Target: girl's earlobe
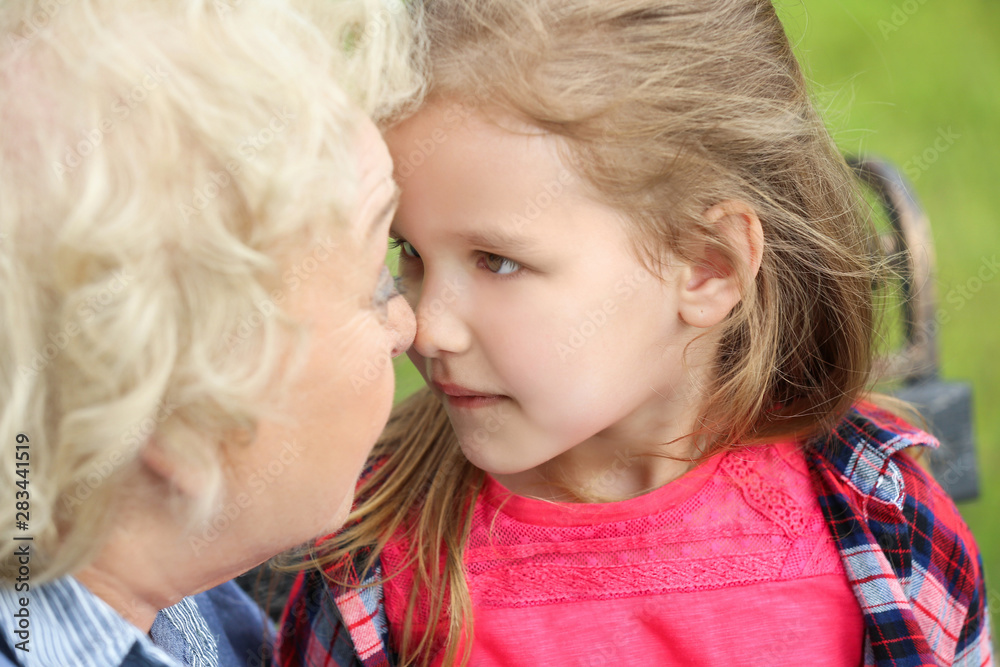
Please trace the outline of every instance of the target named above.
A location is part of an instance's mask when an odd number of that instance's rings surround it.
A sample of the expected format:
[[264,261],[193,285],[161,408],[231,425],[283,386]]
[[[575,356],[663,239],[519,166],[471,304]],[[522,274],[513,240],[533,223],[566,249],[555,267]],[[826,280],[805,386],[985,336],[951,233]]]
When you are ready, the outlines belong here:
[[763,247],[763,233],[759,218],[752,207],[741,201],[725,201],[710,208],[702,215],[708,224],[716,230],[715,238],[723,239],[729,250],[728,257],[717,247],[706,242],[700,254],[686,267],[680,288],[680,317],[687,324],[700,328],[712,327],[724,320],[741,299],[745,286],[752,285],[760,267]]

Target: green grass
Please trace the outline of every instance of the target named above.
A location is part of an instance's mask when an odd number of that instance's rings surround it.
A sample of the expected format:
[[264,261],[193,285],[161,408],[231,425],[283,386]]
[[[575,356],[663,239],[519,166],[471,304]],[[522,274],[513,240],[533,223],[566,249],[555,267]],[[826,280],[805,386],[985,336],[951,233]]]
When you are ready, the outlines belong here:
[[[994,210],[1000,174],[1000,4],[983,0],[874,2],[870,0],[779,0],[777,4],[833,133],[844,152],[881,155],[916,174],[915,187],[932,223],[937,255],[938,306],[943,315],[939,341],[943,378],[970,381],[974,390],[981,499],[959,506],[982,549],[995,627],[1000,627],[1000,488],[992,483],[1000,465],[1000,354],[1000,281],[995,277],[978,283],[975,274],[1000,255],[1000,215]],[[913,159],[932,147],[941,133],[957,135],[950,147],[922,170]],[[400,363],[397,397],[406,395],[423,384],[410,364]]]

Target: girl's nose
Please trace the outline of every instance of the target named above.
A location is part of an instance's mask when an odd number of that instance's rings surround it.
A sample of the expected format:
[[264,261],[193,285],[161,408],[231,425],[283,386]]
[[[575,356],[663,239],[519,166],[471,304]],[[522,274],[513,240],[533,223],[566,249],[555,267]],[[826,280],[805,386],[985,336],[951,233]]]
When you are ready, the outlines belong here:
[[399,296],[389,300],[388,309],[388,328],[393,346],[391,354],[393,358],[403,353],[413,344],[416,327],[416,322],[414,313],[407,301]]
[[415,307],[416,315],[416,334],[413,344],[416,352],[426,358],[435,358],[448,353],[454,354],[466,351],[471,343],[471,334],[458,312],[457,306],[461,303],[464,289],[459,284],[448,281],[441,285],[434,285],[425,281]]

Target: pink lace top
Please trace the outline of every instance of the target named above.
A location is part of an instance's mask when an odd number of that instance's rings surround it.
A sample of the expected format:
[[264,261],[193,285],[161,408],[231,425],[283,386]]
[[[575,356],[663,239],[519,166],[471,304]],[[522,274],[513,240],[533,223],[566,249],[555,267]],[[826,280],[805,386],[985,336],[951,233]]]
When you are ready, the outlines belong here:
[[[515,496],[490,478],[476,506],[465,560],[474,609],[473,665],[754,665],[767,664],[860,665],[862,657],[863,620],[808,478],[804,456],[795,444],[748,447],[715,457],[679,479],[645,495],[625,501],[602,504],[553,503]],[[385,583],[386,607],[393,644],[398,647],[412,576],[405,571]],[[390,542],[381,559],[387,575],[401,570],[404,544]],[[418,614],[413,629],[421,633],[428,619]]]

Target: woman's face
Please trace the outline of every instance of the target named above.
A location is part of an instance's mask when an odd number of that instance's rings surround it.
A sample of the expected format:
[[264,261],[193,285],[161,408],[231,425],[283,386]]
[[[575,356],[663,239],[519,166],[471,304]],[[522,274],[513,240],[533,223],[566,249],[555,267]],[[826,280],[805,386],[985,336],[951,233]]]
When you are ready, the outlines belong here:
[[410,347],[416,327],[412,310],[395,292],[393,281],[384,265],[388,229],[396,207],[397,191],[392,178],[392,163],[385,145],[375,126],[367,120],[358,135],[359,193],[349,229],[332,243],[321,243],[304,249],[290,268],[301,279],[287,290],[286,312],[301,325],[307,337],[308,350],[278,413],[286,418],[261,420],[256,438],[234,469],[234,479],[228,484],[229,512],[244,517],[240,530],[249,531],[262,558],[341,527],[351,507],[356,482],[373,445],[387,421],[393,400],[394,376],[391,359]]

